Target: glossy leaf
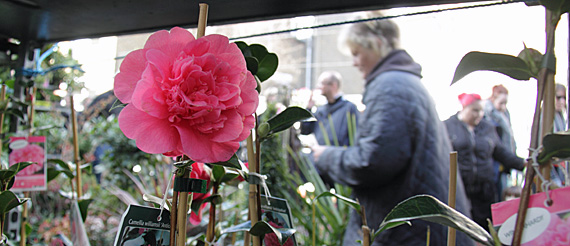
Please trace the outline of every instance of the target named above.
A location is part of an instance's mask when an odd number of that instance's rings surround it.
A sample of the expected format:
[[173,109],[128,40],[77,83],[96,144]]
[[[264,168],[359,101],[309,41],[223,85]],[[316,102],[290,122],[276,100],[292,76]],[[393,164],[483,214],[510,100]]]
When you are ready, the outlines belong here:
[[221,162],[212,163],[210,164],[234,168],[238,169],[243,170],[245,167],[237,157],[235,154],[229,159],[229,160]]
[[372,240],[384,230],[395,227],[411,220],[420,219],[440,224],[454,228],[463,232],[475,240],[485,245],[491,246],[495,245],[493,239],[488,232],[469,218],[452,208],[441,202],[434,197],[429,195],[416,195],[418,196],[411,197],[400,203],[388,214],[380,225]]
[[541,0],[540,3],[548,9],[560,15],[566,13],[570,11],[570,1],[568,0]]
[[222,230],[221,234],[231,233],[240,232],[246,232],[250,230],[251,228],[251,221],[247,221],[242,223],[223,230]]
[[549,160],[554,157],[561,158],[561,159],[566,158],[570,158],[570,131],[566,131],[564,132],[560,132],[546,135],[543,140],[543,149],[538,157],[538,162],[542,164],[546,163]]
[[86,218],[88,214],[88,208],[90,204],[93,200],[94,199],[86,199],[78,201],[78,206],[80,210],[81,215],[84,222],[85,222]]
[[245,42],[239,41],[235,42],[242,52],[246,61],[248,70],[254,75],[262,82],[266,80],[272,76],[275,72],[277,68],[278,64],[278,59],[276,54],[268,52],[266,48],[262,45],[258,44],[247,45]]
[[51,163],[56,165],[53,167],[48,168],[48,182],[55,178],[60,174],[63,173],[69,179],[73,179],[75,176],[74,172],[71,169],[67,163],[59,159],[48,159],[46,162]]
[[12,209],[18,206],[23,204],[28,200],[27,198],[21,199],[18,198],[13,192],[8,190],[9,191],[6,191],[0,192],[0,215],[2,216]]
[[7,183],[19,172],[30,165],[34,163],[30,162],[20,162],[12,165],[7,169],[4,169],[0,170],[0,180],[3,184]]
[[360,204],[356,201],[352,199],[345,197],[341,195],[329,192],[323,192],[313,199],[313,201],[317,201],[319,198],[326,197],[335,197],[341,201],[347,204],[357,211],[360,215],[361,211],[361,207]]
[[203,202],[210,202],[216,205],[218,205],[222,203],[223,201],[222,196],[219,194],[214,194],[204,199]]
[[478,52],[470,52],[464,56],[457,67],[451,84],[453,84],[467,75],[475,71],[481,71],[485,70],[498,72],[518,80],[528,80],[532,77],[532,73],[526,62],[517,57],[509,55],[501,54]]
[[273,53],[269,53],[261,60],[259,62],[257,74],[256,74],[260,80],[261,82],[265,81],[271,77],[275,72],[277,70],[278,64],[278,59],[277,55]]
[[212,177],[214,182],[219,183],[225,175],[226,171],[225,167],[220,165],[213,165],[211,169],[212,171]]
[[269,130],[268,134],[273,134],[285,130],[289,128],[296,122],[300,121],[307,120],[314,117],[311,112],[303,108],[295,106],[291,106],[293,107],[289,107],[282,112],[274,116],[267,121],[269,125]]
[[221,181],[222,182],[227,182],[231,181],[240,176],[240,173],[234,169],[226,169],[226,172]]
[[283,245],[296,231],[295,229],[287,228],[276,228],[270,225],[265,221],[258,221],[249,231],[252,235],[257,236],[264,236],[265,234],[274,233],[277,237],[281,245]]
[[10,166],[9,169],[10,170],[14,171],[15,173],[16,174],[27,167],[35,163],[33,162],[18,162],[20,163],[16,163]]

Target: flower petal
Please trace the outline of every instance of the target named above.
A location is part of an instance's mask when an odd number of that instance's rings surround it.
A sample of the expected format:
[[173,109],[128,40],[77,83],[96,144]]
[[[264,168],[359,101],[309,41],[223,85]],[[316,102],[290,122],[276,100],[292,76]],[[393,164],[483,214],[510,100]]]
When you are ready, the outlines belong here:
[[188,31],[182,28],[178,27],[174,27],[169,32],[165,30],[158,31],[151,35],[145,44],[144,49],[157,49],[163,52],[169,57],[175,58],[179,56],[187,44],[195,39],[193,35]]
[[239,147],[239,142],[231,142],[219,143],[211,141],[208,135],[204,135],[188,127],[175,125],[180,135],[183,152],[196,162],[211,163],[225,161],[229,160]]
[[129,53],[125,58],[121,64],[120,69],[121,72],[115,76],[114,83],[114,92],[117,97],[121,102],[126,103],[130,103],[132,99],[132,94],[135,88],[137,83],[141,78],[143,72],[145,68],[146,60],[145,55],[145,50],[136,50]]
[[148,114],[136,109],[133,105],[129,104],[120,112],[118,119],[120,128],[128,138],[136,140],[137,147],[143,151],[149,153],[157,154],[166,152],[176,150],[180,142],[180,137],[176,128],[172,127],[167,120],[160,119],[153,117]]

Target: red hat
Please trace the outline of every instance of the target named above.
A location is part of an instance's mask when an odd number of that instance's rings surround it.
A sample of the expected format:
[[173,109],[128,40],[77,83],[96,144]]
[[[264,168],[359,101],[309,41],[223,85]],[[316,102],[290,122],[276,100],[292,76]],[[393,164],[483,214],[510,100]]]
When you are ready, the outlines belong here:
[[477,101],[481,100],[481,96],[477,94],[473,93],[469,94],[463,93],[458,96],[460,102],[463,107],[464,108],[476,101]]

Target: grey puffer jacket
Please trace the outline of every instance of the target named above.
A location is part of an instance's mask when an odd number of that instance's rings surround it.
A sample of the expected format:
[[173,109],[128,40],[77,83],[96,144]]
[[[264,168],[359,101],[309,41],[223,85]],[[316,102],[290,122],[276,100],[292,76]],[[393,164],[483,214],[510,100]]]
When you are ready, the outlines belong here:
[[[336,182],[353,187],[353,195],[365,207],[367,220],[370,228],[376,230],[383,219],[398,203],[412,196],[420,194],[430,194],[442,201],[447,202],[449,173],[449,156],[451,149],[446,130],[438,116],[432,99],[420,81],[421,68],[404,50],[395,50],[378,64],[368,78],[363,98],[366,109],[360,119],[357,146],[345,148],[330,147],[326,149],[316,163],[319,170]],[[431,245],[446,245],[447,227],[418,220],[414,220],[411,227],[404,225],[382,232],[371,245],[425,245],[427,226],[431,227]],[[353,210],[344,238],[344,245],[359,245],[356,240],[362,239],[361,220]],[[469,210],[461,178],[458,177],[457,194],[457,209],[468,216]],[[472,241],[464,234],[458,232],[457,245],[473,245]]]

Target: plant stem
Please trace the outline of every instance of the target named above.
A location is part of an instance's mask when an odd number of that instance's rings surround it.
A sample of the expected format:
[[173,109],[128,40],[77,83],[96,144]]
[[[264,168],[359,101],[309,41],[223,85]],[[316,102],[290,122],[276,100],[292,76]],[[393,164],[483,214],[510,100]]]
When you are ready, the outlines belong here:
[[[551,71],[547,68],[541,68],[537,84],[538,90],[532,129],[531,144],[531,149],[537,149],[541,142],[542,137],[547,133],[552,131],[552,124],[554,116],[554,71]],[[521,195],[515,229],[513,237],[512,246],[520,246],[524,227],[524,223],[531,191],[531,184],[534,177],[534,172],[531,162],[527,167],[527,173],[525,176],[525,184]],[[560,19],[560,15],[556,16],[550,10],[546,9],[546,50],[545,55],[551,55],[554,51],[554,39],[556,27]],[[544,113],[542,116],[542,130],[540,129],[541,111],[540,106],[543,101]]]
[[312,207],[312,227],[313,225],[312,242],[313,242],[312,245],[315,246],[316,246],[316,233],[317,235],[316,226],[316,206],[315,202],[317,202],[313,200]]
[[[206,241],[207,241],[206,245],[210,245],[210,243],[213,243],[215,233],[216,213],[216,205],[213,201],[209,203],[211,204],[210,205],[209,219],[206,236]],[[219,187],[219,183],[216,182],[213,187],[213,191],[212,195],[216,195],[218,192]]]
[[[4,84],[2,84],[0,94],[0,103],[3,103],[5,99],[6,93],[6,85]],[[3,140],[3,128],[4,118],[5,114],[3,112],[1,113],[0,114],[0,135],[1,139],[0,140]],[[3,152],[2,151],[3,145],[1,141],[0,144],[0,156],[1,156]],[[3,166],[0,163],[0,168],[1,170]]]
[[178,199],[178,192],[174,191],[173,194],[172,204],[170,218],[171,216],[170,242],[169,246],[175,246],[176,237],[177,219]]
[[371,242],[370,241],[370,230],[368,226],[367,225],[367,221],[366,217],[365,208],[362,204],[361,207],[361,215],[362,223],[363,241],[363,246],[369,246]]

